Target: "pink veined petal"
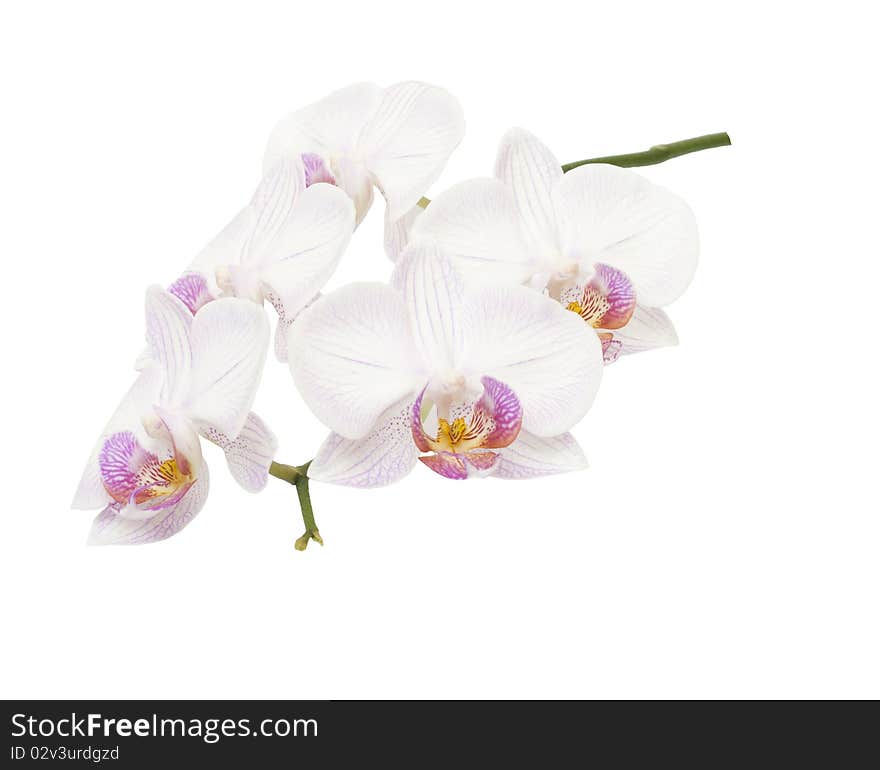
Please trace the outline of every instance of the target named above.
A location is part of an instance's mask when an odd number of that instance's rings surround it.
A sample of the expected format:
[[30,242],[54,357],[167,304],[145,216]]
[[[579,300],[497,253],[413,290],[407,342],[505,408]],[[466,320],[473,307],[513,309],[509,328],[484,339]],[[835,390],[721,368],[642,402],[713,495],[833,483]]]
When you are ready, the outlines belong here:
[[396,84],[385,89],[375,110],[364,126],[358,140],[358,152],[387,201],[389,218],[394,221],[405,215],[439,176],[449,156],[464,136],[464,117],[458,101],[446,90],[424,83],[409,81]]
[[333,431],[349,439],[360,439],[370,434],[379,416],[403,397],[414,395],[418,387],[428,379],[426,372],[419,366],[418,355],[413,346],[409,320],[404,302],[399,292],[384,284],[361,283],[348,285],[322,297],[300,315],[291,327],[288,339],[291,371],[295,384],[312,412]]
[[429,468],[440,475],[453,480],[462,480],[468,478],[468,471],[463,459],[463,455],[459,455],[448,452],[442,452],[434,454],[421,456],[418,459]]
[[515,198],[512,189],[499,180],[490,178],[469,180],[458,184],[436,196],[412,226],[412,239],[425,239],[439,243],[440,250],[450,258],[466,278],[495,283],[520,284],[529,279],[540,265],[535,249],[531,248],[524,232]]
[[264,309],[249,301],[235,298],[222,298],[203,307],[193,319],[191,336],[192,356],[192,373],[190,387],[183,406],[188,417],[203,428],[212,427],[225,435],[236,436],[241,431],[252,405],[262,373],[269,343],[269,326]]
[[315,153],[303,153],[301,157],[305,175],[305,183],[306,187],[316,183],[327,183],[335,186],[336,181],[332,173],[321,156]]
[[117,503],[128,504],[134,492],[142,486],[139,475],[142,468],[155,469],[160,465],[158,458],[141,447],[133,433],[127,431],[111,435],[104,443],[99,456],[99,465],[101,477],[106,490]]
[[562,241],[562,250],[567,256],[590,265],[601,262],[623,271],[632,283],[640,303],[653,307],[669,304],[680,296],[690,282],[696,269],[699,245],[696,223],[692,212],[682,199],[629,170],[603,164],[588,164],[567,173],[554,190],[555,205]]
[[405,251],[396,265],[391,283],[402,292],[407,307],[415,341],[426,365],[434,370],[452,369],[457,366],[466,341],[461,317],[464,290],[461,278],[448,259],[438,251],[435,245],[424,242],[413,242]]
[[637,304],[631,320],[622,328],[614,331],[614,338],[620,345],[619,351],[621,355],[625,355],[677,344],[678,339],[674,326],[666,313],[658,308],[648,308]]
[[214,299],[206,278],[201,272],[187,272],[170,285],[167,291],[179,299],[193,315],[203,306]]
[[622,345],[620,340],[615,339],[615,334],[608,332],[600,332],[598,335],[602,346],[603,360],[604,364],[608,365],[615,362],[620,357]]
[[536,247],[554,253],[560,246],[552,192],[563,176],[560,163],[549,149],[534,135],[522,128],[513,128],[506,133],[500,144],[495,166],[495,176],[511,188],[522,223]]
[[147,290],[145,307],[146,315],[146,339],[151,358],[163,368],[165,376],[161,394],[161,402],[170,406],[179,405],[189,387],[192,365],[192,353],[189,336],[193,318],[192,314],[181,300],[158,286],[153,286]]
[[369,488],[383,486],[396,482],[409,473],[415,465],[418,453],[412,440],[409,423],[410,406],[409,399],[405,398],[393,406],[377,420],[377,428],[363,439],[351,440],[334,433],[326,439],[309,467],[309,477],[317,481],[361,488]]
[[539,437],[525,431],[521,431],[516,441],[499,452],[499,460],[493,474],[495,478],[512,479],[526,479],[579,470],[587,467],[587,461],[578,443],[570,433],[549,437]]
[[310,152],[326,157],[352,154],[363,127],[375,112],[385,91],[380,86],[370,83],[357,83],[331,93],[326,97],[287,116],[276,125],[270,137],[264,159],[264,168],[269,169],[281,158],[297,156]]
[[425,452],[431,451],[431,446],[429,442],[429,438],[424,429],[422,418],[422,404],[427,385],[421,391],[413,403],[409,410],[409,422],[411,435],[415,445],[420,451]]
[[204,433],[205,438],[217,445],[224,451],[230,472],[239,485],[249,492],[260,492],[266,485],[268,478],[268,471],[277,450],[277,440],[271,429],[252,411],[248,416],[244,426],[237,436],[231,437],[221,433],[214,428],[208,428]]
[[636,304],[636,297],[634,288],[631,282],[624,272],[605,264],[600,263],[595,266],[596,273],[590,284],[600,290],[608,303],[608,309],[599,321],[598,327],[610,330],[622,328],[632,317]]
[[481,381],[484,387],[484,391],[474,408],[475,416],[481,414],[492,421],[494,427],[486,437],[482,445],[487,448],[498,448],[506,446],[515,440],[521,428],[523,415],[523,410],[519,400],[513,390],[504,383],[490,377],[482,377]]
[[466,463],[476,469],[478,476],[484,476],[489,475],[489,472],[493,470],[499,458],[497,452],[470,451],[462,455]]
[[194,484],[174,505],[158,511],[155,515],[144,519],[132,518],[119,515],[119,503],[114,503],[107,506],[94,520],[88,539],[88,545],[133,545],[160,541],[172,536],[188,525],[203,507],[208,494],[209,478],[207,466],[203,465],[199,470]]

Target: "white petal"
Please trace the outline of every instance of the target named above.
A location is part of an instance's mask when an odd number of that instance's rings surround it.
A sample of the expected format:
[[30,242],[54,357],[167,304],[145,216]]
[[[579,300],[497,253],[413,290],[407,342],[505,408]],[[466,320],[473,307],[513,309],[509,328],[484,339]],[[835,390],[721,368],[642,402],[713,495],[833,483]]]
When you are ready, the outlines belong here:
[[440,174],[450,154],[460,142],[464,133],[463,113],[457,100],[444,89],[424,83],[409,81],[396,84],[386,89],[374,113],[365,125],[358,142],[358,152],[387,200],[389,218],[395,220],[405,215]]
[[512,444],[499,452],[500,456],[492,475],[496,477],[508,479],[524,479],[579,470],[587,468],[587,461],[582,450],[573,436],[569,433],[548,437],[540,437],[523,430]]
[[411,320],[415,344],[421,352],[423,361],[435,372],[455,368],[460,359],[465,340],[461,315],[462,311],[463,286],[460,274],[454,269],[450,260],[441,254],[434,243],[417,241],[409,245],[397,263],[392,279],[393,285],[401,291]]
[[377,108],[382,97],[383,89],[372,83],[357,83],[332,93],[323,99],[287,116],[277,124],[270,137],[264,160],[264,168],[269,169],[281,158],[298,156],[306,152],[314,152],[324,156],[350,154],[354,150],[357,139],[364,125]]
[[660,347],[678,345],[678,339],[674,326],[665,312],[658,308],[649,308],[637,305],[632,317],[624,327],[613,331],[614,338],[622,343],[620,354],[635,353]]
[[206,438],[221,447],[224,451],[229,469],[233,477],[246,491],[257,492],[265,487],[268,477],[268,471],[277,450],[277,439],[270,429],[255,413],[251,412],[248,416],[244,426],[238,436],[232,438],[213,429],[206,430],[204,434]]
[[235,298],[225,298],[209,303],[199,310],[193,321],[191,336],[193,356],[191,385],[184,407],[189,417],[205,428],[214,427],[221,433],[235,437],[241,431],[252,405],[262,372],[268,347],[269,327],[265,313],[262,308],[249,301]]
[[142,416],[148,412],[158,400],[163,378],[162,370],[156,364],[144,366],[138,377],[124,397],[104,428],[94,446],[84,470],[71,508],[85,510],[99,508],[111,502],[112,498],[107,493],[102,483],[98,462],[98,457],[105,440],[114,433],[124,430],[133,430],[139,428]]
[[266,263],[260,274],[266,296],[275,307],[281,318],[292,318],[311,301],[334,272],[350,240],[354,227],[354,207],[348,196],[340,189],[323,182],[311,186],[301,194],[284,226],[264,251]]
[[568,430],[582,418],[592,404],[604,369],[601,345],[595,331],[576,314],[565,309],[555,301],[524,287],[484,287],[474,291],[467,300],[468,351],[465,368],[467,372],[494,377],[510,386],[523,406],[523,428],[539,436],[555,436]]
[[160,541],[172,536],[188,525],[203,507],[207,497],[209,485],[209,476],[207,466],[203,464],[198,473],[198,478],[192,487],[177,504],[161,511],[156,515],[148,519],[130,518],[118,515],[112,507],[108,506],[95,518],[88,539],[88,545],[134,545]]
[[555,202],[562,235],[562,247],[566,255],[581,261],[607,263],[625,272],[635,286],[638,302],[648,306],[662,306],[670,303],[680,296],[690,282],[696,269],[698,250],[698,235],[694,216],[684,201],[666,189],[656,186],[632,171],[605,164],[591,164],[577,168],[565,175],[555,191]]
[[392,262],[396,262],[402,252],[409,243],[413,226],[425,211],[418,203],[410,209],[404,216],[396,220],[391,220],[386,209],[384,228],[384,243],[386,254]]
[[370,283],[349,285],[322,297],[303,312],[291,328],[288,340],[291,371],[299,391],[314,414],[329,428],[347,438],[358,439],[368,434],[379,416],[387,409],[406,395],[414,393],[420,382],[417,356],[413,348],[407,312],[400,294],[388,285]]
[[309,477],[318,481],[362,488],[384,486],[397,481],[409,473],[417,461],[418,453],[411,434],[409,413],[412,401],[407,397],[387,410],[377,421],[378,427],[364,438],[351,441],[334,432],[326,439],[309,467]]
[[296,207],[305,189],[304,170],[300,159],[296,157],[281,159],[266,172],[251,201],[250,207],[254,214],[254,227],[245,249],[243,261],[259,264],[277,257],[279,241],[289,237],[290,224]]
[[189,336],[193,316],[183,302],[159,286],[153,286],[147,290],[145,307],[146,315],[146,338],[151,358],[164,369],[165,377],[160,400],[169,407],[178,405],[189,387],[192,359]]
[[412,238],[429,240],[438,243],[442,251],[449,256],[466,278],[518,285],[528,279],[537,268],[534,251],[530,249],[520,224],[519,212],[511,189],[498,179],[472,179],[458,184],[434,198],[412,227]]
[[522,223],[537,247],[554,252],[559,247],[556,220],[553,205],[552,191],[563,177],[561,166],[551,151],[532,134],[521,128],[515,128],[508,131],[502,139],[496,160],[495,175],[512,190]]
[[189,269],[203,273],[208,281],[213,294],[218,294],[220,289],[217,284],[215,274],[218,267],[240,264],[256,225],[256,213],[251,206],[247,206],[209,243],[190,264]]

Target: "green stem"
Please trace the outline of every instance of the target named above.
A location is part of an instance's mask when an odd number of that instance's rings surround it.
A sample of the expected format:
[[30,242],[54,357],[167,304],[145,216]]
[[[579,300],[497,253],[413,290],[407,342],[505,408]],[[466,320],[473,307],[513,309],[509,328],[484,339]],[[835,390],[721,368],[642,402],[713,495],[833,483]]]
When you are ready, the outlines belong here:
[[306,531],[295,543],[295,549],[300,550],[305,550],[310,540],[314,540],[321,545],[324,545],[315,520],[310,498],[309,483],[307,472],[311,461],[299,466],[293,466],[272,462],[269,468],[269,474],[295,486]]
[[587,159],[568,163],[562,166],[563,171],[567,172],[584,165],[600,163],[629,168],[659,164],[667,160],[703,150],[731,145],[730,136],[725,132],[691,138],[667,144],[656,145],[645,151],[619,155]]

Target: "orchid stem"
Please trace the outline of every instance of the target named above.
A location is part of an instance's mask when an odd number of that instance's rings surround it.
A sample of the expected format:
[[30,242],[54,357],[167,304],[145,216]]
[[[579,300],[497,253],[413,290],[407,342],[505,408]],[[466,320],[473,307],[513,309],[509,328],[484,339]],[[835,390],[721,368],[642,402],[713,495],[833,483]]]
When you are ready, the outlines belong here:
[[567,172],[584,165],[600,163],[613,165],[626,168],[653,165],[678,157],[698,151],[731,145],[730,136],[725,132],[721,132],[692,138],[670,143],[656,145],[645,151],[619,155],[594,158],[567,163],[562,166],[563,171]]
[[300,551],[305,550],[310,540],[315,540],[318,544],[323,545],[323,541],[320,535],[315,519],[310,498],[309,483],[307,472],[311,461],[299,466],[294,466],[273,462],[269,468],[269,474],[295,486],[306,531],[295,543],[295,548]]

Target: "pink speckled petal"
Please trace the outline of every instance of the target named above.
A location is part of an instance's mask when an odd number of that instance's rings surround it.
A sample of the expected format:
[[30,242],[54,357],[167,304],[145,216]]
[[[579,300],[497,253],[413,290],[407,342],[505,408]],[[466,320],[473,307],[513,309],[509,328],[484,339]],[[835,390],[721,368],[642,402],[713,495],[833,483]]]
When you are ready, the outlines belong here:
[[612,333],[599,333],[599,337],[602,347],[603,357],[603,361],[605,365],[613,363],[618,359],[621,353],[622,344],[620,340],[616,339]]
[[435,454],[429,455],[419,457],[419,460],[432,470],[442,476],[455,480],[462,480],[468,478],[468,472],[461,456],[447,452],[443,452]]
[[487,475],[489,471],[493,469],[498,459],[498,454],[494,452],[470,451],[463,456],[467,463],[477,470],[477,475]]
[[600,290],[605,297],[609,304],[609,308],[599,320],[597,326],[604,329],[615,329],[623,327],[631,318],[636,306],[636,296],[634,287],[632,283],[624,272],[605,264],[599,263],[595,265],[596,273],[590,284]]
[[482,445],[487,448],[497,448],[504,447],[513,442],[521,429],[523,412],[522,407],[515,393],[504,383],[490,377],[482,377],[481,381],[485,390],[474,408],[475,417],[479,418],[480,413],[484,414],[494,422],[494,427],[488,435]]
[[301,157],[305,174],[305,183],[307,187],[316,183],[327,183],[335,186],[336,181],[332,173],[321,156],[315,153],[303,153]]
[[179,278],[168,288],[168,292],[180,299],[193,315],[203,306],[214,299],[205,276],[198,272],[187,272]]
[[208,428],[204,433],[205,437],[223,449],[230,472],[239,485],[249,492],[257,492],[265,488],[268,478],[268,471],[277,449],[277,440],[270,428],[252,411],[247,417],[244,427],[236,437],[232,438],[213,428]]
[[140,485],[137,472],[143,467],[156,468],[159,464],[158,458],[141,447],[134,434],[129,431],[114,433],[104,443],[98,458],[101,479],[106,490],[116,502],[126,505]]
[[429,442],[429,438],[425,432],[423,426],[421,413],[424,394],[427,389],[427,384],[413,403],[410,412],[410,426],[413,439],[416,445],[420,451],[425,452],[431,451],[431,447]]

